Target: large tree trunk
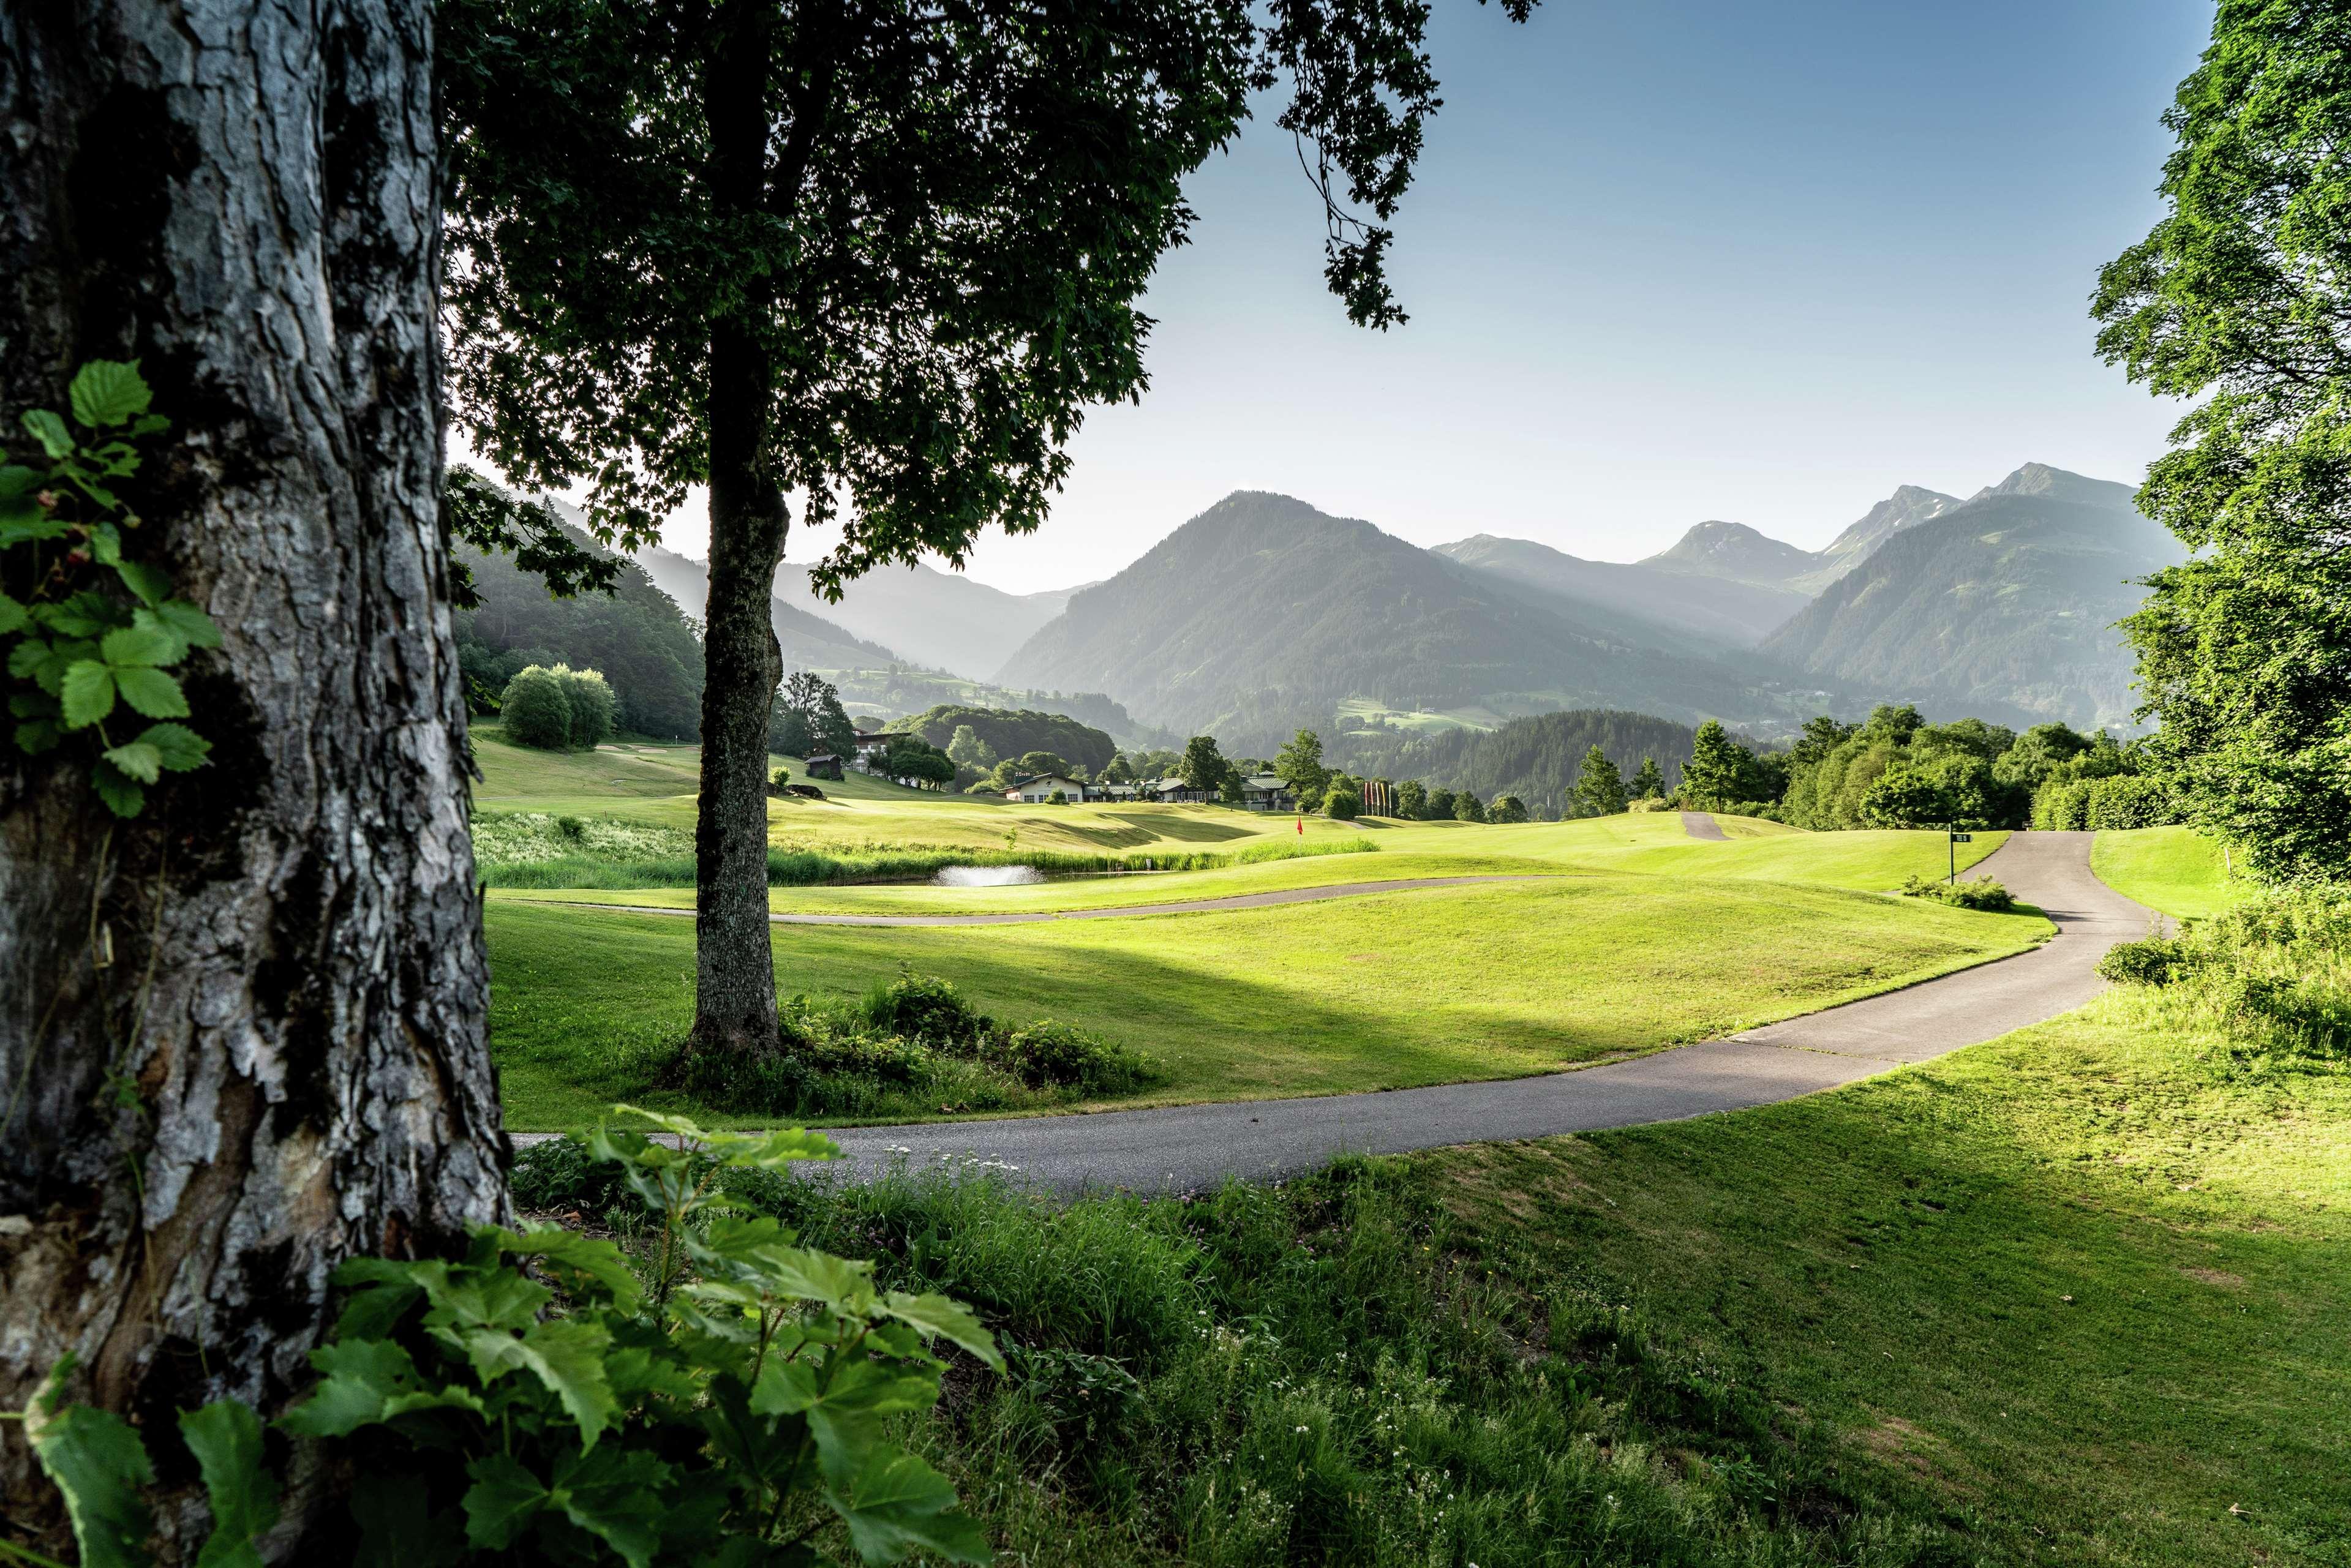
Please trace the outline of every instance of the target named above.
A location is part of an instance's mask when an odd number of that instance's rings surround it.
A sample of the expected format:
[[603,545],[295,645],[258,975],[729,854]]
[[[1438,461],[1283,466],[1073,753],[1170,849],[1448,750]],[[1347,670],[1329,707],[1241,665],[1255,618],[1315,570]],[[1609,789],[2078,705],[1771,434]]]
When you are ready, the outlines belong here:
[[[783,671],[768,609],[786,538],[787,511],[769,451],[773,363],[755,322],[767,298],[754,282],[736,315],[714,322],[706,410],[709,447],[711,564],[705,619],[705,665],[697,828],[697,992],[693,1043],[696,1051],[768,1050],[778,1042],[778,1019],[767,884],[767,733],[769,710]],[[720,12],[704,86],[714,152],[713,195],[721,211],[747,221],[766,204],[769,119],[767,93],[774,10],[760,0],[729,0]]]
[[[31,762],[0,742],[0,1406],[17,1407],[66,1352],[81,1358],[72,1394],[162,1428],[175,1409],[231,1394],[274,1409],[306,1381],[336,1263],[353,1252],[420,1253],[504,1212],[504,1142],[485,1036],[486,975],[466,817],[462,708],[436,500],[436,189],[429,0],[57,0],[0,5],[0,422],[11,438],[26,405],[55,406],[80,359],[139,357],[172,427],[140,479],[136,553],[165,568],[222,628],[225,644],[188,665],[193,725],[215,742],[212,764],[155,789],[142,818],[117,824],[83,781],[88,759]],[[0,1515],[17,1540],[62,1557],[53,1494],[0,1427]],[[281,1549],[318,1513],[298,1483]],[[166,1547],[187,1518],[165,1508]]]

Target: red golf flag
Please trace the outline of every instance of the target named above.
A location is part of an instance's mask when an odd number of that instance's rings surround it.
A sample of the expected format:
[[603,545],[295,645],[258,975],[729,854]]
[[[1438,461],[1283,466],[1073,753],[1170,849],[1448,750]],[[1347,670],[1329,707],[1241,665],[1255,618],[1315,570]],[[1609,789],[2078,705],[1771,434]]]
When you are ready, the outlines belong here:
[[1297,822],[1297,831],[1301,837],[1303,832],[1303,826],[1302,816],[1301,814]]

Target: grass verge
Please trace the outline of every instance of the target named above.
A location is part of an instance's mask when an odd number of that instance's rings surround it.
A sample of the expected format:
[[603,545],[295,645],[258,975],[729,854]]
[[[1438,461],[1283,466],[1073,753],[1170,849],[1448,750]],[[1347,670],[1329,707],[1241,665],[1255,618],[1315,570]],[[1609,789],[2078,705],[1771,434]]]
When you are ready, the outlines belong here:
[[2176,918],[2200,919],[2218,915],[2250,897],[2254,884],[2241,878],[2231,878],[2228,855],[2218,842],[2191,828],[2170,826],[2144,829],[2099,831],[2093,842],[2092,869],[2099,878],[2128,898]]

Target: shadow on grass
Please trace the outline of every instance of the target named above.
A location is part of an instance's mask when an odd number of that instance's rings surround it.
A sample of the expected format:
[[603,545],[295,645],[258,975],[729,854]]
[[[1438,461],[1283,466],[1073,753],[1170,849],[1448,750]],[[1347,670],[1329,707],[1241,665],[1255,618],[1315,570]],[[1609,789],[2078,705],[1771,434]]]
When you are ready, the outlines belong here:
[[[1560,879],[1537,896],[1480,889],[1366,900],[1311,918],[1262,912],[1166,917],[1181,926],[1105,922],[1013,928],[778,926],[773,933],[778,994],[851,998],[907,968],[952,980],[985,1009],[1005,1019],[1069,1022],[1159,1057],[1171,1077],[1150,1101],[1280,1097],[1527,1075],[1736,1030],[1905,981],[1937,965],[1934,944],[1962,940],[1956,933],[1890,925],[1882,943],[1833,917],[1836,905],[1884,901],[1823,889],[1801,889],[1795,906],[1764,884],[1713,892],[1657,913],[1604,880]],[[652,1069],[691,1021],[694,930],[678,919],[507,903],[493,907],[493,1039],[517,1125],[546,1126],[592,1113],[601,1102],[648,1092]],[[1783,927],[1825,912],[1832,916],[1801,962],[1787,950]]]
[[2074,1014],[1865,1085],[1702,1122],[1441,1152],[1416,1162],[1445,1184],[1452,1208],[1501,1245],[1492,1264],[1508,1275],[1562,1270],[1601,1281],[1700,1359],[1771,1389],[1784,1407],[1829,1423],[1951,1507],[1984,1511],[1986,1542],[2023,1561],[2186,1563],[2341,1561],[2309,1546],[2346,1539],[2339,1456],[2351,1438],[2351,1407],[2332,1393],[2351,1378],[2351,1354],[2329,1326],[2351,1293],[2351,1225],[2294,1171],[2263,1172],[2263,1147],[2289,1135],[2336,1145],[2351,1098],[2341,1081],[2227,1082],[2195,1048],[2131,1021],[2126,999],[2109,998]]

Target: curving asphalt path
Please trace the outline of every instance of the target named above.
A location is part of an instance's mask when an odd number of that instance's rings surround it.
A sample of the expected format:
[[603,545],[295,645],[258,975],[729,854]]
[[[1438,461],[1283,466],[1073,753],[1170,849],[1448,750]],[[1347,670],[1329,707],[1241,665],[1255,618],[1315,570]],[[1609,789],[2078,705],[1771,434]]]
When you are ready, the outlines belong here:
[[1684,810],[1679,813],[1681,823],[1687,835],[1694,840],[1725,841],[1728,836],[1711,812]]
[[2041,947],[1921,984],[1730,1037],[1664,1051],[1629,1061],[1544,1076],[1337,1096],[834,1131],[853,1176],[903,1157],[918,1166],[947,1161],[1012,1168],[1035,1186],[1070,1193],[1089,1188],[1194,1191],[1232,1176],[1259,1180],[1303,1172],[1343,1153],[1399,1153],[1469,1142],[1537,1137],[1675,1120],[1782,1102],[1933,1058],[2073,1009],[2105,988],[2094,967],[2109,946],[2143,936],[2158,917],[2108,888],[2089,872],[2090,832],[2017,832],[1977,867],[2049,915],[2058,933]]
[[[997,925],[1197,913],[1214,913],[1422,889],[1549,879],[1561,873],[1502,873],[1353,882],[1190,900],[1107,906],[1092,909],[937,915],[790,913],[770,914],[771,924],[901,927]],[[566,901],[569,906],[692,917],[695,908]]]

